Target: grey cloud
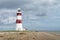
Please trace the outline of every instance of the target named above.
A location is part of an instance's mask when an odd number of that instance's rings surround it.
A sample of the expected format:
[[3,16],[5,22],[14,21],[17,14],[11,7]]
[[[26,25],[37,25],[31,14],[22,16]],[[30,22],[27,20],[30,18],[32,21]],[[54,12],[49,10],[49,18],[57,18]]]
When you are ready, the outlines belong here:
[[[14,9],[20,7],[25,11],[31,11],[29,10],[36,11],[40,10],[40,7],[46,8],[45,7],[49,6],[49,2],[48,4],[47,0],[43,1],[45,0],[36,0],[38,1],[34,0],[0,0],[0,8],[7,8]],[[56,3],[55,1],[54,3]],[[58,2],[57,3],[58,5]]]
[[[10,24],[15,22],[16,21],[16,17],[10,17],[7,19],[2,20],[0,21],[4,24]],[[13,20],[14,20],[14,21],[13,22]]]
[[24,0],[26,1],[22,0],[1,0],[3,1],[0,0],[0,8],[8,8],[12,9],[15,8],[22,7],[26,4],[30,2],[31,1]]

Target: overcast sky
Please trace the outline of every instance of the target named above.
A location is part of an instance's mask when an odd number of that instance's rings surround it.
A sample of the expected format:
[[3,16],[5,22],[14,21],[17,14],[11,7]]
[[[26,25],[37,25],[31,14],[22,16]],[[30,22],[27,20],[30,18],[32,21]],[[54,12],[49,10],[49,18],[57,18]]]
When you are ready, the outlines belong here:
[[15,29],[15,28],[16,23],[15,25],[16,17],[17,8],[21,8],[21,9],[23,16],[23,26],[28,29],[31,30],[60,30],[60,0],[0,0],[0,29],[4,29],[2,30],[6,29],[10,30],[8,29]]

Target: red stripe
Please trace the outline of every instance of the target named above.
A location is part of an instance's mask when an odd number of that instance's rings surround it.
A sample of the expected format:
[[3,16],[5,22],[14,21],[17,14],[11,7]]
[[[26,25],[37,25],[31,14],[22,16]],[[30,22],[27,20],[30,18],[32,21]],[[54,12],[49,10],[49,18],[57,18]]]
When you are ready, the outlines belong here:
[[18,20],[17,18],[16,23],[22,23],[22,20]]
[[22,15],[22,13],[17,13],[17,17],[19,15]]

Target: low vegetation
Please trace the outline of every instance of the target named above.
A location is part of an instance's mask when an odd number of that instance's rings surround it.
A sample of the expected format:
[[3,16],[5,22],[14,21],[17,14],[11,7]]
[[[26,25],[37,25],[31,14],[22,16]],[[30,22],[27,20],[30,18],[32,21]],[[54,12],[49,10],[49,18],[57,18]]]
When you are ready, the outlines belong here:
[[43,32],[36,32],[26,31],[20,32],[22,31],[18,32],[20,31],[15,32],[17,31],[12,32],[14,31],[10,32],[12,31],[3,31],[5,32],[0,32],[0,40],[60,40],[60,36],[59,35],[51,34],[53,33]]

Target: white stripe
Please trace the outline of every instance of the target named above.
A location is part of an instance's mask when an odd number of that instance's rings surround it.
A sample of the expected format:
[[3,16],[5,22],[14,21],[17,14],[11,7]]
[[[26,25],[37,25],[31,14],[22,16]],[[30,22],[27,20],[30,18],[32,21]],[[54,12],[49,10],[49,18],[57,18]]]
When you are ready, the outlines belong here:
[[21,30],[22,32],[23,28],[23,27],[21,23],[17,24],[16,25],[16,30]]
[[17,19],[22,19],[22,16],[17,16]]
[[21,12],[16,12],[19,13],[23,13]]

